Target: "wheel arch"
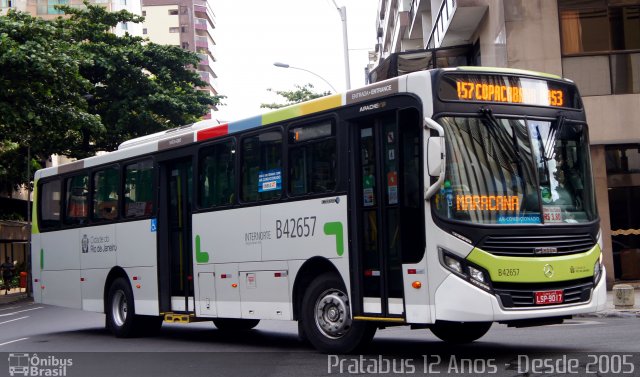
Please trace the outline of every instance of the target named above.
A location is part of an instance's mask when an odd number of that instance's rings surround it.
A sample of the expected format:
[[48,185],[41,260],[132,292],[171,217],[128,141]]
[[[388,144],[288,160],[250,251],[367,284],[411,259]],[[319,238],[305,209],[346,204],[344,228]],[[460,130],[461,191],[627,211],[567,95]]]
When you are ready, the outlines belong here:
[[[303,296],[306,290],[314,279],[323,274],[329,272],[333,272],[340,276],[341,276],[338,270],[334,264],[326,258],[317,256],[311,258],[304,263],[298,271],[295,279],[292,293],[293,315],[294,321],[299,319]],[[345,285],[349,283],[346,281]]]
[[129,279],[127,274],[123,268],[119,266],[114,266],[110,271],[106,278],[104,287],[103,292],[103,312],[106,313],[107,309],[107,305],[109,290],[111,286],[116,279],[121,277],[125,279],[129,285],[130,284]]

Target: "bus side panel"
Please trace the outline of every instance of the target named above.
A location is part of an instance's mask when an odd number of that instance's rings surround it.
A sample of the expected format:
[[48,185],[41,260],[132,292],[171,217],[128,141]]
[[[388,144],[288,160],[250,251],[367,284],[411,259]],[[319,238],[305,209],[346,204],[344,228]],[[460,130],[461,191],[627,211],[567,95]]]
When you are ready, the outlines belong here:
[[132,289],[135,302],[135,310],[136,314],[158,316],[159,314],[158,287],[158,276],[156,267],[136,267],[134,268],[126,268],[125,270],[129,279]]
[[77,242],[67,241],[79,245],[80,253],[81,269],[109,269],[116,264],[116,255],[118,248],[117,235],[115,225],[111,224],[99,226],[82,228],[79,231]]
[[42,271],[53,270],[66,270],[71,269],[78,270],[81,268],[80,263],[81,242],[78,229],[65,230],[43,233],[40,235],[44,262],[42,266]]
[[80,309],[81,307],[80,256],[81,246],[78,228],[68,230],[40,233],[41,251],[42,255],[40,263],[42,267],[40,285],[42,303]]
[[83,269],[81,273],[81,283],[82,305],[82,309],[86,311],[100,312],[104,312],[104,285],[110,269]]
[[30,277],[33,285],[33,294],[35,303],[42,303],[41,286],[41,262],[43,255],[41,239],[41,234],[32,234],[31,245],[31,272],[32,276]]
[[270,205],[262,207],[261,218],[261,232],[269,232],[269,236],[262,239],[262,260],[269,260],[308,259],[314,256],[321,256],[327,258],[333,258],[346,257],[346,252],[348,236],[347,231],[347,196],[306,200],[291,203]]
[[144,220],[117,224],[117,233],[118,237],[117,248],[117,265],[123,267],[132,267],[145,266],[149,267],[157,265],[157,234],[155,230],[152,226],[152,220],[148,219]]
[[212,268],[206,264],[214,263],[249,262],[261,260],[261,245],[260,206],[212,212],[194,215],[192,219],[194,256],[194,274],[201,272],[212,272]]
[[41,289],[42,293],[42,303],[47,304],[79,309],[82,309],[81,301],[80,270],[57,270],[53,271],[45,270],[42,273],[42,279],[41,283],[44,288]]
[[293,316],[291,311],[288,267],[286,261],[273,261],[275,262],[244,263],[240,265],[239,278],[242,318],[270,319],[279,320],[291,320]]

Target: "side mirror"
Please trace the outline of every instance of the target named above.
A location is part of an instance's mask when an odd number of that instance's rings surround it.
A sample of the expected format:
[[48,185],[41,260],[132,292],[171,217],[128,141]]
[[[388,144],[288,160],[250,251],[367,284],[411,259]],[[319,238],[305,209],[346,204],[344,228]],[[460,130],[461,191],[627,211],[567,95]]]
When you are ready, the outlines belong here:
[[442,163],[443,161],[443,153],[444,137],[435,137],[433,136],[428,138],[427,147],[427,167],[429,175],[433,177],[440,177],[443,167]]

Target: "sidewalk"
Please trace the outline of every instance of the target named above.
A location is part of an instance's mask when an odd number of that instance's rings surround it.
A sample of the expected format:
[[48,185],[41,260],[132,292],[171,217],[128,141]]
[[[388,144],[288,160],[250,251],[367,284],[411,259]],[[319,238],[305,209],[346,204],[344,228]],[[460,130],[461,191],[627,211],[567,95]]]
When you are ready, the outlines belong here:
[[27,298],[26,289],[22,288],[16,288],[10,290],[6,295],[4,289],[0,291],[0,305],[5,304],[11,303],[23,300]]
[[630,309],[616,309],[614,305],[614,291],[607,291],[607,301],[605,310],[600,312],[594,313],[577,315],[576,317],[589,318],[613,318],[636,317],[640,318],[640,288],[636,287],[634,291],[635,295],[635,304],[634,308]]

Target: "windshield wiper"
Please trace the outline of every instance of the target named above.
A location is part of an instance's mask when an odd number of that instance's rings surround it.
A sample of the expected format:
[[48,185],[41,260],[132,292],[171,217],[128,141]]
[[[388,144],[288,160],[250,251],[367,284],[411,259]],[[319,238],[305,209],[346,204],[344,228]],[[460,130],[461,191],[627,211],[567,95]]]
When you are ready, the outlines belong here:
[[544,157],[546,161],[551,160],[555,155],[555,145],[558,135],[561,135],[564,127],[565,119],[565,115],[559,114],[556,119],[556,122],[551,125],[546,141],[543,146],[544,152]]
[[[483,116],[481,119],[490,129],[493,129],[494,133],[498,133],[500,135],[505,135],[506,133],[504,129],[500,124],[500,123],[497,119],[493,114],[490,108],[481,107],[479,111]],[[506,135],[510,136],[513,147],[515,153],[515,157],[518,163],[522,161],[521,157],[520,152],[519,144],[514,129],[513,135]],[[504,138],[497,135],[496,134],[496,138],[499,142],[505,140],[499,140]]]

